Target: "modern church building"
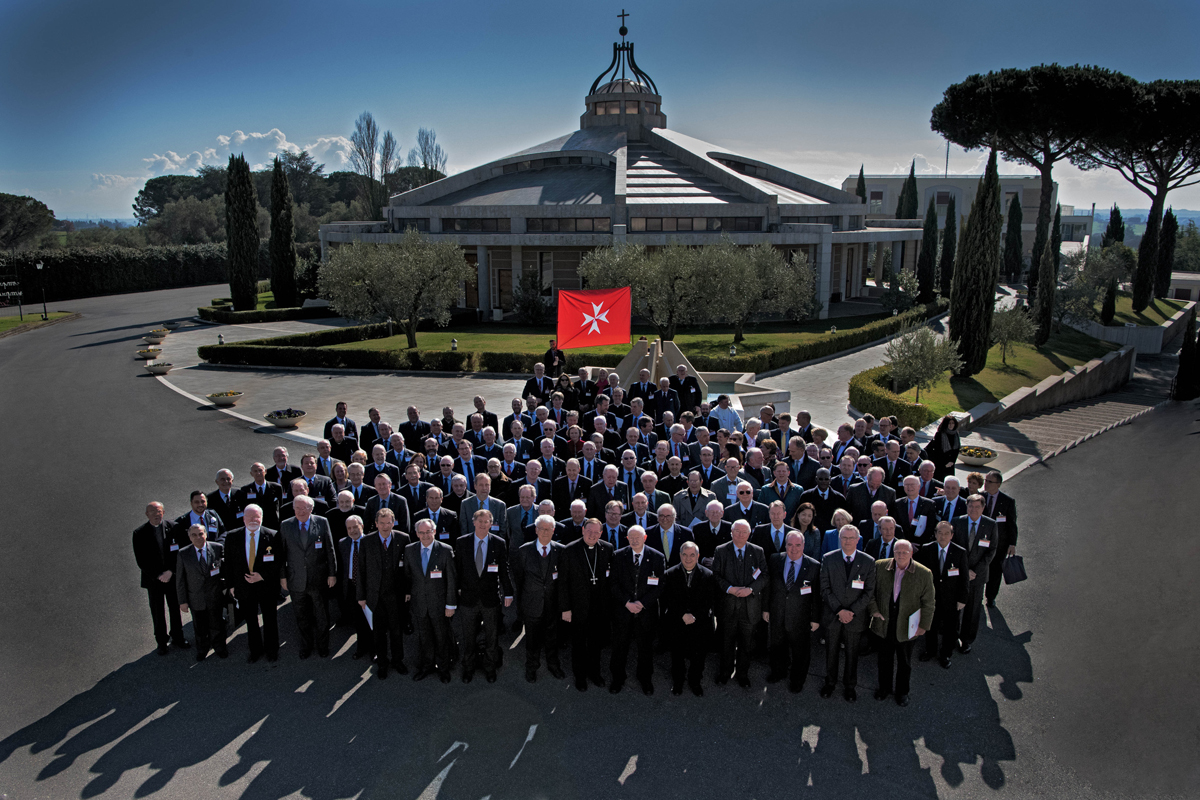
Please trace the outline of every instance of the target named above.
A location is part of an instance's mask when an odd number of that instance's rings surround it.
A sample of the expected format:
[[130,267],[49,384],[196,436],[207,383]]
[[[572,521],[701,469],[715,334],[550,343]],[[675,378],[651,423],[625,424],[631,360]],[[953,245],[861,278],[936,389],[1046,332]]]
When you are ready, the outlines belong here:
[[582,287],[577,270],[581,257],[592,249],[629,242],[654,247],[668,244],[703,245],[726,235],[741,246],[768,242],[788,254],[805,253],[817,274],[817,296],[825,318],[832,304],[863,295],[869,254],[873,247],[893,247],[893,264],[914,265],[922,232],[920,221],[872,219],[859,196],[667,128],[669,108],[652,78],[635,62],[634,47],[621,27],[622,42],[613,44],[612,62],[587,90],[579,130],[427,185],[391,197],[380,222],[346,222],[320,226],[323,255],[344,242],[396,242],[410,226],[431,237],[456,241],[479,271],[476,286],[464,286],[460,305],[481,310],[485,318],[502,318],[524,273],[536,274],[544,296],[555,298],[557,290]]

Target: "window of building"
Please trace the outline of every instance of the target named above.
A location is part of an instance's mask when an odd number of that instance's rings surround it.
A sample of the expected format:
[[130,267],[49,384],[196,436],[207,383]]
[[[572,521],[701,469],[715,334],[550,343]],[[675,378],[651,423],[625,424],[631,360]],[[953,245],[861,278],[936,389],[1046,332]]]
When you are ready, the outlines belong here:
[[693,230],[693,218],[679,218],[675,221],[677,231],[687,231],[689,232]]
[[871,191],[869,194],[869,214],[876,214],[883,213],[883,191]]
[[429,232],[429,220],[426,218],[403,218],[395,220],[396,230],[402,232],[407,230],[413,228],[420,232]]
[[643,104],[645,108],[645,113],[650,114],[658,114],[658,107],[656,103],[647,102]]
[[936,194],[936,205],[941,206],[945,206],[949,204],[950,200],[950,191],[938,191]]
[[542,296],[549,297],[553,295],[553,253],[549,252],[538,252],[539,278],[539,282]]
[[646,232],[646,218],[630,218],[630,232]]
[[610,115],[620,114],[621,109],[621,105],[620,101],[609,101],[605,103],[606,109],[606,113]]
[[1177,300],[1188,301],[1192,300],[1192,290],[1187,288],[1176,288],[1174,291],[1174,295],[1173,299]]
[[582,218],[527,218],[526,223],[526,232],[547,233],[574,232],[610,232],[611,228],[610,219],[599,217],[595,218],[586,217]]
[[639,101],[625,101],[625,112],[628,114],[635,114],[639,113]]
[[511,232],[511,220],[507,218],[442,218],[442,232],[506,232]]
[[662,222],[662,218],[647,218],[645,221],[645,228],[647,232],[659,232],[663,230]]

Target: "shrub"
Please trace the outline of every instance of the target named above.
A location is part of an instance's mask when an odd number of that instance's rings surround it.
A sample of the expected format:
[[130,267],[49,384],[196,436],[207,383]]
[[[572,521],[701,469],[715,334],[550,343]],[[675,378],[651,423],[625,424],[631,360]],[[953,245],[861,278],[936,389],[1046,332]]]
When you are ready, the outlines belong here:
[[866,370],[855,375],[849,380],[849,398],[851,405],[860,412],[873,414],[877,417],[888,415],[896,416],[901,426],[909,426],[918,429],[935,420],[938,416],[925,406],[913,403],[894,393],[887,387],[891,380],[887,365]]

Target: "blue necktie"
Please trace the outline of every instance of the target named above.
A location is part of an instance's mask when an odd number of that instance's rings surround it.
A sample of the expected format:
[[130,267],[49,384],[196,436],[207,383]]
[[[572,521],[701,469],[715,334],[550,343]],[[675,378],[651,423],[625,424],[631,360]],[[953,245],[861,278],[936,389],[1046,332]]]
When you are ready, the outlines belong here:
[[422,572],[427,574],[428,570],[429,555],[430,550],[426,548],[422,548]]

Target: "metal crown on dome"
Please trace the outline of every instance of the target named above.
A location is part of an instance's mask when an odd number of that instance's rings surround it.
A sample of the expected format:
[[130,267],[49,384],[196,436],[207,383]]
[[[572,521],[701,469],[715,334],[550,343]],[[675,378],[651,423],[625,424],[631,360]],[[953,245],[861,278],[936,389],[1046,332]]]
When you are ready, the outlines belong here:
[[[634,43],[624,41],[629,29],[623,24],[619,29],[622,40],[619,44],[614,42],[613,47],[613,60],[607,69],[599,75],[592,85],[588,95],[596,94],[597,89],[607,77],[610,83],[619,80],[632,83],[626,76],[627,68],[637,82],[649,87],[655,95],[659,93],[653,80],[637,66],[634,56]],[[623,23],[628,14],[623,10],[619,16]]]

